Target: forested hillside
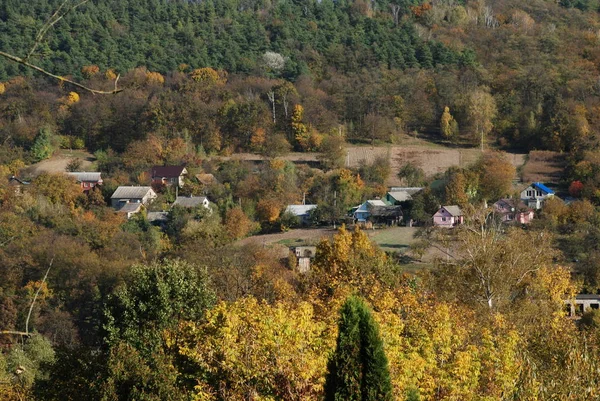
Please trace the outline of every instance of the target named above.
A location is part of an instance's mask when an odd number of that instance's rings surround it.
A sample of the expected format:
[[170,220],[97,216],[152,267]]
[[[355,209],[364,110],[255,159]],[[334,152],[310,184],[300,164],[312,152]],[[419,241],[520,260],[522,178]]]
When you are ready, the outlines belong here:
[[[231,73],[251,74],[262,68],[264,52],[279,52],[285,59],[285,67],[275,74],[292,80],[312,69],[335,68],[346,73],[359,72],[364,68],[387,68],[428,67],[445,64],[457,64],[471,61],[468,54],[447,47],[436,41],[428,41],[420,38],[411,21],[403,17],[410,13],[411,1],[400,2],[397,25],[393,20],[388,2],[281,1],[277,2],[236,0],[220,1],[109,0],[90,2],[79,8],[48,34],[47,47],[41,50],[47,54],[42,65],[63,74],[78,74],[82,65],[96,64],[103,69],[110,68],[123,72],[141,66],[163,73],[175,71],[183,65],[224,69]],[[10,0],[0,5],[0,32],[3,50],[15,52],[30,47],[36,30],[62,1],[36,0],[29,2]],[[15,66],[3,61],[0,65],[0,80],[19,73]]]
[[[584,293],[592,301],[600,290],[600,21],[598,0],[320,0],[89,0],[51,26],[27,61],[59,76],[57,80],[0,56],[0,400],[293,401],[372,398],[418,401],[572,401],[600,399],[600,310],[576,310],[567,318],[564,302]],[[26,58],[44,21],[67,0],[0,0],[0,51]],[[387,145],[402,145],[419,142],[422,158],[442,157],[433,150],[458,150],[447,171],[424,170],[408,159],[410,148],[393,156]],[[515,183],[551,171],[555,191],[535,182],[543,208],[535,211],[519,201],[531,181]],[[377,157],[350,165],[348,144],[362,151],[379,147]],[[447,205],[461,223],[432,227],[441,205]],[[96,90],[122,89],[111,95],[95,95],[64,80],[65,76]],[[114,195],[119,188],[152,195],[153,202]],[[386,185],[392,174],[406,187],[395,195]],[[172,177],[154,176],[156,168],[179,171]],[[501,216],[493,205],[500,199],[510,210]],[[358,209],[375,217],[359,226]],[[461,162],[461,149],[477,156]],[[267,243],[266,235],[289,235]],[[517,224],[516,216],[527,214],[529,221]],[[301,255],[289,244],[307,246]],[[81,176],[96,176],[92,187]],[[513,161],[525,159],[527,172]],[[291,211],[309,207],[301,217]],[[302,231],[302,242],[290,235]]]
[[[322,136],[341,126],[348,141],[397,141],[403,133],[419,131],[435,140],[477,145],[483,140],[493,146],[524,149],[580,150],[582,144],[596,146],[600,87],[598,77],[600,24],[594,2],[497,1],[489,5],[482,1],[387,2],[301,2],[283,1],[275,3],[159,1],[91,1],[74,10],[50,30],[30,60],[56,74],[91,80],[87,83],[109,88],[117,73],[122,75],[121,86],[132,89],[110,100],[79,93],[82,103],[72,107],[72,113],[55,113],[57,102],[41,102],[50,113],[37,113],[37,121],[26,124],[32,132],[49,125],[63,134],[81,137],[91,149],[110,147],[122,151],[131,141],[164,127],[170,136],[187,129],[193,142],[209,151],[251,150],[250,131],[261,128],[268,135],[284,134],[288,143],[298,150],[318,150],[320,142],[299,144],[291,130],[294,104],[303,105],[305,113],[295,117]],[[7,0],[0,5],[0,49],[19,56],[27,55],[37,30],[60,2],[37,0],[30,2]],[[32,75],[32,71],[6,59],[0,59],[0,77],[7,92],[0,100],[4,130],[35,107],[29,103],[42,97],[59,98],[73,89],[28,80],[26,92],[18,91],[19,84],[12,81],[17,74]],[[207,83],[192,87],[185,80],[203,81],[202,68],[215,69],[226,86],[206,96]],[[78,116],[89,107],[102,110],[103,119],[115,121],[109,131],[120,131],[119,140],[114,142],[103,123],[82,122]],[[236,137],[234,148],[203,139],[216,136],[215,130]],[[221,116],[234,117],[239,112],[252,116],[249,125],[221,121]],[[193,121],[174,115],[173,103],[194,109],[186,113],[196,116]],[[33,144],[5,131],[16,146],[28,150]],[[110,109],[124,111],[128,121],[110,117]],[[139,70],[160,74],[148,80],[140,76]],[[270,116],[274,107],[279,117]]]

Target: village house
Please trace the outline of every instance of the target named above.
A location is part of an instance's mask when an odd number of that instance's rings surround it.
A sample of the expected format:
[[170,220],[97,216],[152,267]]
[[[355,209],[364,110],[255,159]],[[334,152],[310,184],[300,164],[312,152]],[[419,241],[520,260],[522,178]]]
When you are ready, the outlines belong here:
[[142,203],[125,203],[121,208],[116,211],[119,213],[121,213],[126,215],[127,219],[129,219],[134,215],[141,212],[142,208],[144,207]]
[[494,213],[499,216],[503,223],[509,223],[528,224],[534,217],[534,211],[528,207],[522,201],[514,199],[501,199],[493,205]]
[[297,217],[301,225],[310,225],[311,221],[310,220],[310,212],[318,207],[314,203],[309,205],[288,205],[285,210],[285,213],[289,213]]
[[202,206],[207,209],[211,208],[209,207],[210,203],[206,196],[193,196],[177,196],[172,206],[178,206],[191,209],[197,207]]
[[364,223],[368,221],[369,217],[371,214],[371,210],[375,207],[384,207],[388,205],[382,200],[368,200],[357,207],[353,212],[353,216],[356,222],[360,223]]
[[162,185],[171,186],[176,185],[180,187],[184,187],[184,179],[188,172],[184,166],[154,166],[151,170],[151,177],[153,185]]
[[385,201],[391,205],[398,205],[404,202],[412,200],[412,196],[419,192],[424,188],[421,187],[392,187],[385,197]]
[[65,174],[73,178],[80,184],[81,188],[84,193],[89,191],[98,185],[102,185],[103,181],[101,177],[101,172],[68,172]]
[[30,184],[30,182],[24,181],[13,175],[9,178],[8,182],[9,186],[13,188],[15,194],[20,195],[22,194],[22,187]]
[[564,301],[566,308],[567,315],[574,318],[580,317],[584,313],[590,310],[596,310],[600,309],[600,295],[596,294],[577,294],[575,299],[567,300]]
[[111,206],[119,210],[123,208],[127,204],[141,204],[146,205],[152,202],[158,196],[150,186],[119,186],[115,191],[111,197]]
[[455,205],[451,205],[447,206],[443,206],[434,214],[433,219],[433,223],[435,226],[449,228],[453,227],[460,224],[464,224],[464,217],[462,212],[459,206]]
[[523,202],[529,207],[537,210],[542,208],[544,201],[549,198],[554,196],[555,192],[547,187],[543,184],[539,182],[534,182],[529,186],[522,191],[520,197]]
[[300,273],[306,273],[310,270],[310,266],[311,260],[315,259],[316,253],[316,246],[297,246],[292,249],[296,257],[297,261],[297,268]]

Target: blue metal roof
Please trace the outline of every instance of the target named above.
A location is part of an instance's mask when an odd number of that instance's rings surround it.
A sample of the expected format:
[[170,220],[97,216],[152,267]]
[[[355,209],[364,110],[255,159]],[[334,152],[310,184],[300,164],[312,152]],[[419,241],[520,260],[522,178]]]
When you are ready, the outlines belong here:
[[539,182],[535,182],[531,185],[534,187],[549,194],[554,194],[554,191],[550,189],[543,184]]

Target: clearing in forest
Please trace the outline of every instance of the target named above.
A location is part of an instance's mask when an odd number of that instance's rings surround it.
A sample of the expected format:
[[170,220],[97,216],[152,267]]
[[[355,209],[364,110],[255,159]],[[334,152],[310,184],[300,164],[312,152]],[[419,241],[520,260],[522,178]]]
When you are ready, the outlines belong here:
[[557,152],[547,151],[530,151],[528,159],[522,169],[521,177],[523,182],[528,183],[532,182],[555,183],[561,182],[560,181],[566,166],[566,154]]

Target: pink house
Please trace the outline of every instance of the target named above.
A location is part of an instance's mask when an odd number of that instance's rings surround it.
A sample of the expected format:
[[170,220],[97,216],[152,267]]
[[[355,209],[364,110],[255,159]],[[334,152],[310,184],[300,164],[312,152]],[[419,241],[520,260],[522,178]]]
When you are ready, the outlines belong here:
[[458,205],[450,205],[448,206],[443,206],[434,214],[433,219],[433,224],[436,226],[450,228],[457,225],[464,223],[464,217],[462,212]]
[[514,222],[520,224],[528,224],[534,217],[534,211],[526,206],[524,202],[513,199],[501,199],[493,204],[494,212],[495,213],[500,216],[502,223],[510,223]]

